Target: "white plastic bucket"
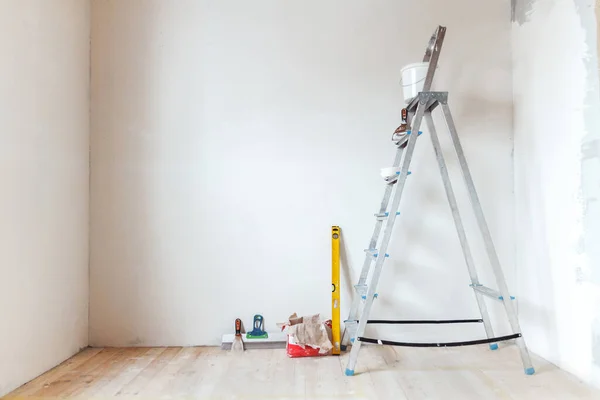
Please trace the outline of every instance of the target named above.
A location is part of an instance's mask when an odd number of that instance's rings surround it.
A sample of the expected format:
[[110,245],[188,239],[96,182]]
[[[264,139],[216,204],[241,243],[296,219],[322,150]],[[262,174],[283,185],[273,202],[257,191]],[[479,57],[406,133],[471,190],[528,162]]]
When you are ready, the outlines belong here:
[[407,65],[401,69],[402,80],[402,84],[405,102],[408,103],[423,90],[424,84],[429,66],[429,62],[421,62]]

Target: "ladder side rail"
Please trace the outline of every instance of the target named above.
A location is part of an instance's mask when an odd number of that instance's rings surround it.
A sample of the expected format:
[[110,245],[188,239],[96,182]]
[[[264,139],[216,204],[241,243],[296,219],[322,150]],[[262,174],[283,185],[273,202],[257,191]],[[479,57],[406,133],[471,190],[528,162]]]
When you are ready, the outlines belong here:
[[[461,216],[444,157],[431,112],[431,110],[425,114],[425,119],[439,168],[448,201],[452,214],[458,236],[471,281],[473,285],[479,285],[479,279]],[[485,331],[488,338],[494,337],[493,329],[483,294],[475,291],[475,296],[483,321]],[[493,343],[489,345],[491,349],[498,349],[497,344]]]
[[[385,228],[379,252],[379,257],[377,257],[370,285],[369,285],[363,312],[358,325],[357,333],[357,337],[363,336],[370,313],[378,283],[386,257],[385,256],[392,234],[396,216],[407,178],[410,164],[418,136],[418,132],[424,114],[427,101],[420,93],[420,98],[414,122],[413,132],[410,136],[399,177],[396,184],[397,186],[389,212],[389,216]],[[353,375],[361,345],[360,341],[355,341],[352,347],[350,356],[346,370],[346,375]]]
[[437,35],[432,51],[429,61],[429,65],[422,92],[430,92],[438,62],[439,58],[445,37],[446,29],[445,27],[440,26],[437,31]]
[[[474,213],[478,224],[499,290],[503,297],[503,302],[513,333],[522,333],[514,305],[511,299],[504,275],[482,208],[466,159],[447,100],[441,102],[443,112],[458,159]],[[531,361],[524,339],[521,337],[516,340],[526,373],[533,375],[534,371]]]
[[[372,254],[366,252],[358,283],[358,285],[365,285],[373,259]],[[361,301],[361,297],[354,291],[349,316],[346,321],[354,320],[358,319],[358,313]],[[393,184],[388,184],[385,189],[383,198],[380,205],[379,214],[382,214],[386,212],[389,204],[389,202],[394,186]],[[375,226],[369,245],[369,249],[373,249],[376,248],[381,230],[383,225],[384,220],[377,220]],[[393,164],[393,167],[398,167],[402,159],[403,151],[403,147],[399,146],[396,152]],[[342,346],[347,346],[350,339],[349,332],[345,326],[342,336]]]

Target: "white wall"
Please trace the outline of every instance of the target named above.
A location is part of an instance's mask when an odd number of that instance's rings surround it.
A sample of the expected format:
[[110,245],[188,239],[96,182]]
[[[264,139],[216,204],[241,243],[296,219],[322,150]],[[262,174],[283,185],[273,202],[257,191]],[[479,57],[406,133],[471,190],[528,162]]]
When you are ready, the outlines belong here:
[[88,331],[88,227],[89,65],[89,3],[81,0],[1,0],[0,5],[0,77],[0,180],[3,194],[0,198],[0,343],[0,396],[53,367],[87,345]]
[[[92,345],[166,345],[217,344],[239,315],[249,326],[253,313],[263,313],[269,330],[293,312],[330,314],[330,225],[342,226],[347,256],[343,302],[346,314],[350,289],[358,274],[383,189],[378,169],[390,164],[394,150],[389,138],[398,124],[402,101],[399,79],[402,65],[420,60],[430,35],[438,23],[449,27],[436,87],[451,91],[451,102],[482,201],[509,280],[513,284],[512,109],[509,2],[502,0],[416,1],[210,1],[182,0],[177,2],[129,0],[93,2],[91,274],[90,337]],[[404,213],[394,241],[374,316],[433,318],[473,317],[478,315],[429,140],[423,135],[403,205]],[[388,338],[482,338],[482,327],[464,327],[381,331]],[[494,287],[488,273],[481,280]]]
[[600,258],[597,251],[600,238],[600,165],[599,152],[600,126],[596,26],[593,0],[518,1],[513,29],[515,124],[515,178],[518,288],[522,326],[528,342],[533,351],[586,380],[600,386]]

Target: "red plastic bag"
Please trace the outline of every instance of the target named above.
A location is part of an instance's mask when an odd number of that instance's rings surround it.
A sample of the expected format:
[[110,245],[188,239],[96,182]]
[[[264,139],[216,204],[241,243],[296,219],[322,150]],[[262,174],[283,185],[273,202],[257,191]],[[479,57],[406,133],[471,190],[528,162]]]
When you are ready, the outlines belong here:
[[[332,324],[331,320],[320,322],[315,329],[325,329],[329,342],[326,347],[322,347],[317,344],[308,343],[302,344],[297,343],[297,338],[293,335],[288,334],[288,337],[286,345],[286,350],[288,357],[292,358],[309,357],[317,357],[331,355],[331,347],[329,346],[331,341],[331,330]],[[284,331],[293,324],[291,323],[282,325],[282,331]]]

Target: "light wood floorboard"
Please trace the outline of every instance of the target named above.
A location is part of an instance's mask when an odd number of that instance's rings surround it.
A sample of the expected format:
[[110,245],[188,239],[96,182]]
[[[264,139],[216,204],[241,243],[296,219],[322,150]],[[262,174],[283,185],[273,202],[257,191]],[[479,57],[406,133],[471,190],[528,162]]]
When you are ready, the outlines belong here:
[[238,355],[212,347],[130,348],[87,349],[8,395],[5,400],[27,399],[31,400],[74,399],[287,399],[381,399],[407,400],[428,399],[554,399],[558,400],[581,399],[600,399],[600,392],[584,384],[571,375],[538,357],[533,357],[537,375],[524,376],[517,349],[509,344],[494,352],[488,350],[487,346],[440,349],[419,349],[367,346],[362,349],[354,378],[343,375],[348,356],[298,359],[288,359],[284,350],[251,350]]

